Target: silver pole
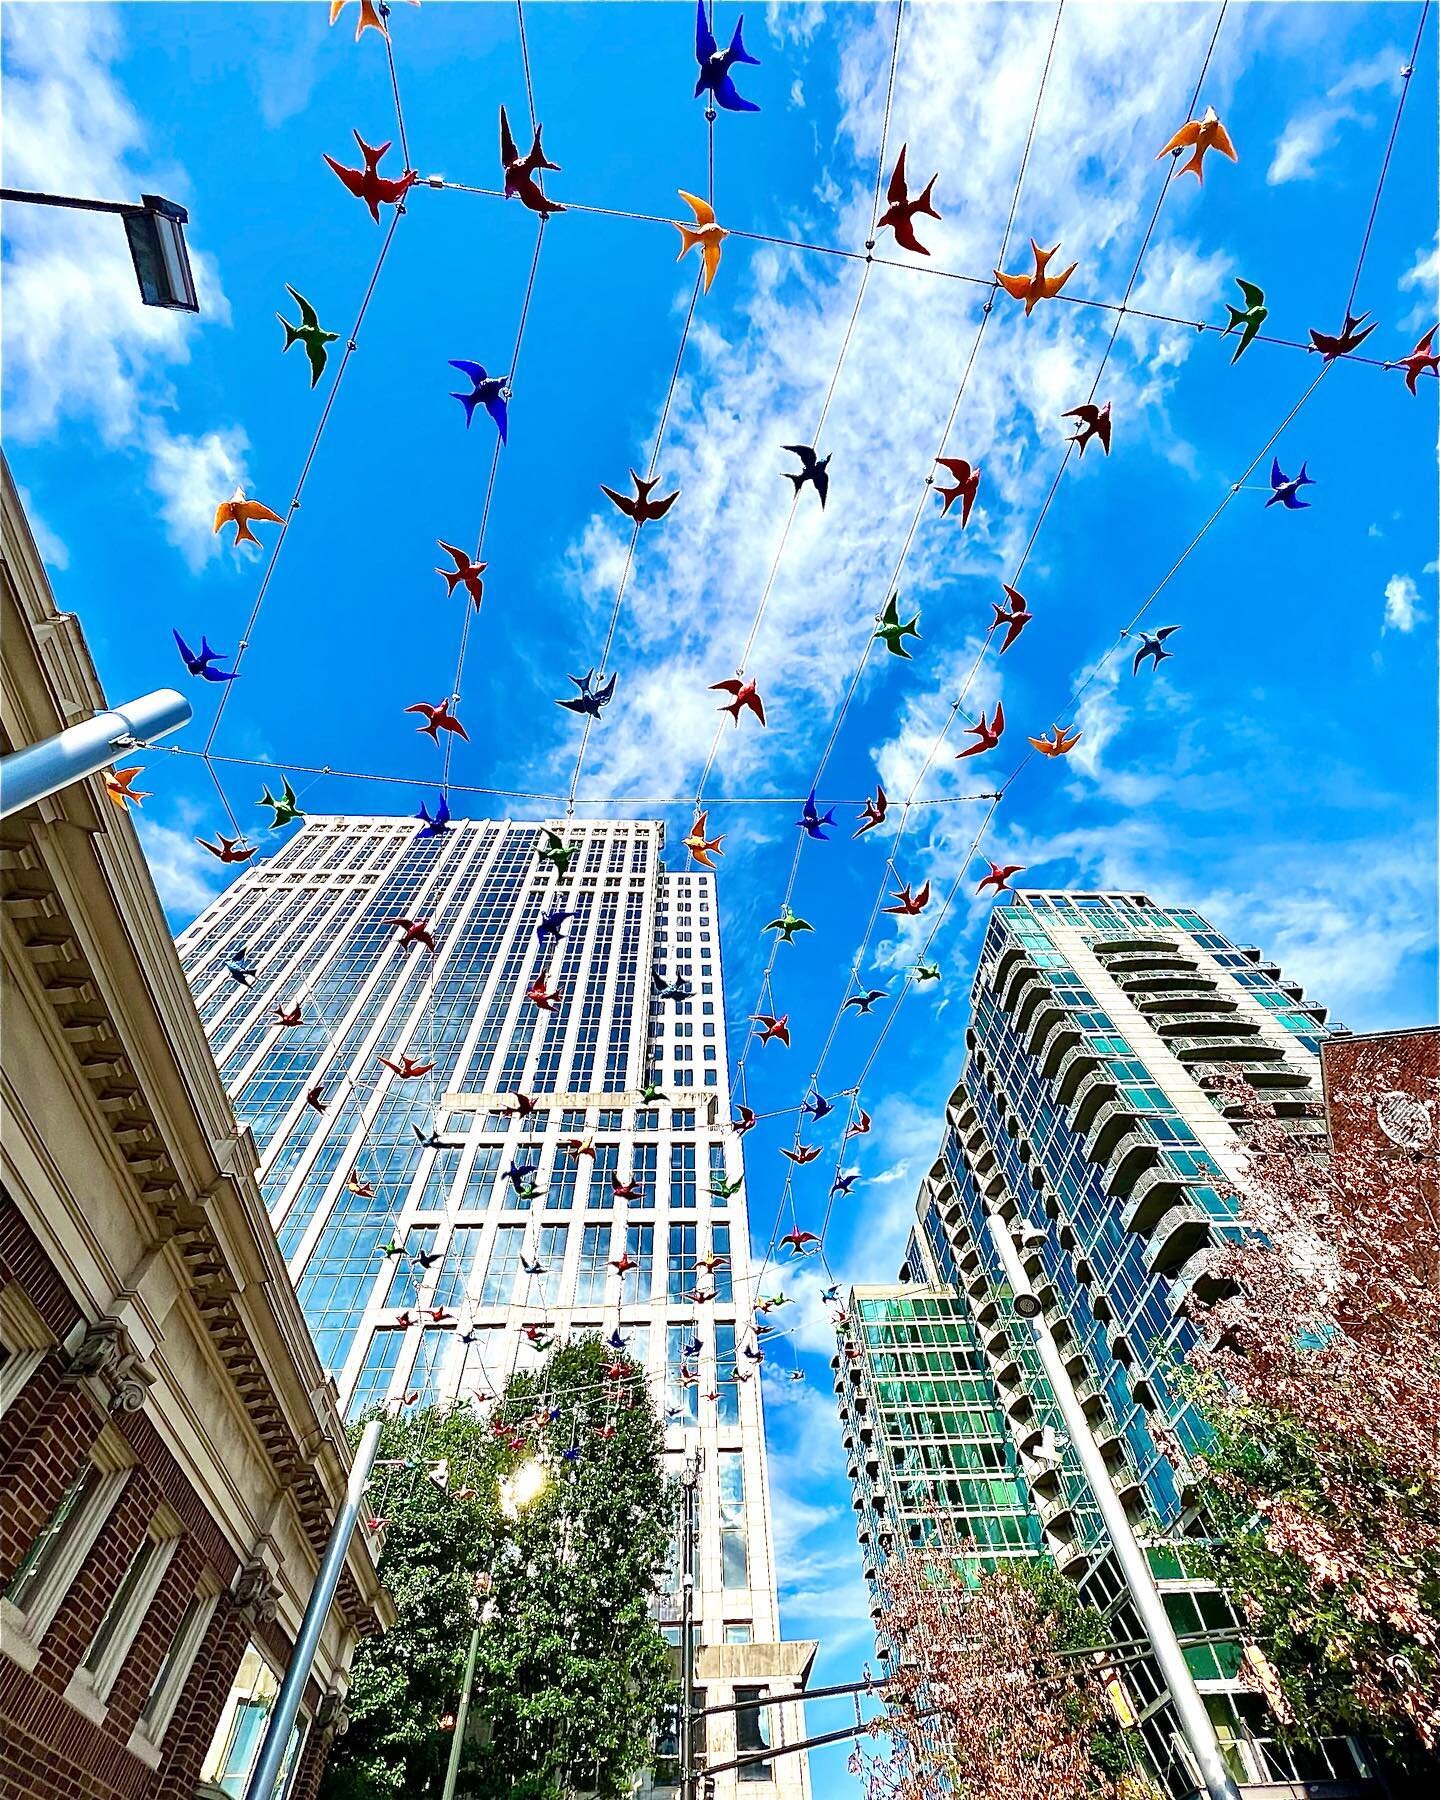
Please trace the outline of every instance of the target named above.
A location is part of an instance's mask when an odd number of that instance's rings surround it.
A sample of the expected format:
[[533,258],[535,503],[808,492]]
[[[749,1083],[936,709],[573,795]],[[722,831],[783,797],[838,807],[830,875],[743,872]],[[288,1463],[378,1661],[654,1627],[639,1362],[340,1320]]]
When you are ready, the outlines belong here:
[[1040,1359],[1111,1542],[1119,1568],[1169,1693],[1184,1740],[1193,1756],[1209,1800],[1240,1800],[1239,1790],[1224,1761],[1213,1726],[1183,1654],[1146,1557],[1111,1480],[1061,1356],[1023,1270],[1021,1259],[1007,1224],[996,1211],[987,1216],[988,1231],[1014,1295],[1017,1312],[1028,1319]]
[[116,762],[127,747],[144,745],[185,725],[192,717],[191,703],[181,694],[171,689],[160,689],[68,728],[42,741],[0,758],[0,817],[6,817]]
[[367,1422],[350,1473],[345,1500],[337,1516],[309,1598],[288,1667],[258,1757],[244,1793],[244,1800],[272,1800],[324,1624],[331,1608],[380,1442],[383,1421],[377,1419]]

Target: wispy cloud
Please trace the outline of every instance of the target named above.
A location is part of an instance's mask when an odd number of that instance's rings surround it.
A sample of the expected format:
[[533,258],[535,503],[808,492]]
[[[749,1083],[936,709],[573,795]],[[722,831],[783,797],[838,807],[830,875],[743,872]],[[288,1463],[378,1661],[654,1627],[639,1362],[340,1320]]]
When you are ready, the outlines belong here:
[[1406,635],[1428,616],[1420,609],[1418,588],[1412,577],[1403,573],[1396,573],[1387,581],[1384,591],[1384,613],[1382,633],[1393,630]]
[[167,913],[186,924],[215,897],[220,885],[213,874],[217,864],[198,845],[190,831],[170,827],[142,816],[136,819],[138,833],[161,901]]
[[68,547],[38,514],[28,489],[23,485],[17,483],[17,492],[38,550],[48,568],[55,571],[62,571],[68,568],[70,559]]
[[1398,92],[1403,55],[1398,48],[1381,52],[1350,71],[1329,89],[1322,103],[1310,107],[1290,119],[1277,143],[1267,177],[1270,186],[1314,178],[1320,171],[1325,153],[1333,147],[1341,125],[1352,122],[1368,122],[1364,113],[1352,101],[1351,97],[1386,88]]

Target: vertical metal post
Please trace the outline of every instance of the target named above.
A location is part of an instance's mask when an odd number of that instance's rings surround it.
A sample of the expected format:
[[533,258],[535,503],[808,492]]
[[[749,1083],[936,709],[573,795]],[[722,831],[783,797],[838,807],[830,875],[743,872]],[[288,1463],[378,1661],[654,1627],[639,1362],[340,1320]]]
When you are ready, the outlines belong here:
[[679,1800],[695,1800],[696,1790],[694,1695],[694,1612],[695,1568],[694,1545],[696,1526],[698,1485],[701,1471],[700,1457],[698,1453],[686,1459],[682,1474],[681,1576],[682,1602],[681,1639],[681,1667],[682,1689],[680,1731],[681,1778]]
[[445,1779],[442,1791],[442,1800],[454,1800],[459,1770],[464,1734],[467,1726],[477,1663],[483,1619],[477,1615],[469,1645],[459,1705],[457,1710]]
[[1019,1253],[1004,1218],[992,1210],[987,1217],[988,1230],[1017,1303],[1017,1312],[1028,1318],[1042,1365],[1111,1542],[1119,1568],[1169,1694],[1183,1736],[1200,1773],[1208,1800],[1240,1800],[1238,1789],[1225,1764],[1214,1729],[1185,1658],[1147,1560],[1120,1501],[1048,1325],[1026,1277]]
[[0,817],[6,817],[116,762],[127,745],[148,743],[187,724],[193,715],[190,701],[174,690],[162,688],[0,758]]
[[258,1757],[245,1790],[244,1800],[271,1800],[326,1619],[331,1608],[380,1442],[383,1421],[376,1419],[366,1424],[349,1476],[346,1496],[337,1517],[309,1598],[287,1670]]

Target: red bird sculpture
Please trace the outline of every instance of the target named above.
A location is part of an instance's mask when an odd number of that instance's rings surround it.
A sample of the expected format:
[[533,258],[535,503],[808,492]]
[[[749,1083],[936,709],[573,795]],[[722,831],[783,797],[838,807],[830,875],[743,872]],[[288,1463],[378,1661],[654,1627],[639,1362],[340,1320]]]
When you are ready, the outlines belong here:
[[419,714],[425,717],[426,723],[417,729],[420,733],[428,735],[438,744],[438,733],[442,730],[454,733],[468,742],[468,734],[455,716],[450,712],[448,700],[443,700],[435,706],[417,703],[404,709],[408,713]]
[[980,882],[976,890],[977,895],[992,886],[996,894],[1011,890],[1008,885],[1010,877],[1024,870],[1024,865],[1013,865],[999,866],[987,860],[988,873]]
[[1102,408],[1089,401],[1061,414],[1065,418],[1075,418],[1079,423],[1079,427],[1069,441],[1078,446],[1082,457],[1089,442],[1098,439],[1106,456],[1110,454],[1112,430],[1111,409],[1112,403],[1108,400]]
[[762,1045],[777,1040],[787,1047],[791,1046],[787,1015],[774,1016],[773,1015],[752,1015],[752,1021],[761,1025],[760,1041]]
[[888,810],[888,799],[882,786],[877,785],[876,795],[873,800],[867,799],[862,808],[860,816],[861,823],[852,835],[855,839],[872,830],[885,820]]
[[905,883],[893,896],[898,904],[882,909],[883,913],[906,917],[917,916],[929,903],[931,896],[931,885],[928,878],[918,891],[912,894],[910,883]]
[[819,1245],[820,1239],[817,1234],[797,1228],[781,1237],[780,1242],[789,1247],[798,1255],[807,1254],[810,1245]]
[[937,491],[942,500],[942,516],[948,513],[952,504],[959,498],[962,503],[962,528],[967,524],[977,495],[982,472],[964,459],[938,457],[934,460],[954,478],[956,485],[952,487],[937,485]]
[[535,1005],[539,1010],[548,1012],[553,1010],[554,1003],[559,996],[558,989],[552,990],[547,988],[546,978],[543,974],[536,977],[526,989],[524,998]]
[[433,952],[436,948],[433,935],[428,928],[428,916],[413,919],[403,916],[392,916],[383,921],[384,926],[398,928],[401,934],[397,941],[407,950],[414,944],[420,944]]
[[748,1106],[737,1104],[736,1110],[739,1116],[733,1120],[732,1124],[738,1135],[742,1136],[754,1127],[757,1122],[756,1112]]
[[541,141],[543,127],[538,124],[534,127],[532,147],[522,159],[512,134],[503,104],[499,115],[501,160],[504,173],[504,193],[506,198],[518,197],[524,206],[544,218],[567,209],[563,205],[547,197],[536,178],[540,171],[549,170],[560,172],[560,167],[544,157]]
[[293,1008],[288,1011],[278,1006],[273,1009],[275,1016],[282,1027],[293,1028],[302,1024],[302,1008],[300,1003],[296,1003]]
[[1005,729],[1003,703],[997,702],[993,715],[989,720],[983,712],[977,724],[964,728],[966,734],[976,735],[977,742],[956,754],[956,761],[987,752],[996,747]]
[[732,695],[732,700],[717,709],[731,714],[738,728],[741,710],[747,708],[754,713],[762,727],[767,723],[762,699],[754,681],[744,682],[736,677],[711,685],[710,691],[723,691]]
[[389,1069],[400,1079],[414,1079],[429,1073],[435,1066],[433,1062],[422,1063],[403,1054],[399,1063],[383,1057],[379,1059],[383,1066]]
[[1024,597],[1013,586],[1001,583],[1009,602],[1008,609],[991,602],[994,615],[992,630],[1005,626],[1005,634],[998,653],[1004,654],[1014,643],[1033,616]]
[[476,611],[480,611],[483,595],[483,584],[481,577],[489,563],[473,561],[463,549],[438,539],[438,546],[455,564],[453,571],[438,568],[434,571],[441,575],[447,585],[447,594],[452,595],[457,585],[463,583]]
[[929,255],[929,251],[915,236],[913,221],[918,213],[939,221],[942,217],[932,204],[933,189],[938,176],[933,174],[921,194],[913,200],[909,198],[906,174],[906,145],[902,145],[886,194],[887,206],[876,222],[876,232],[890,228],[900,246],[917,253]]
[[1417,384],[1421,373],[1440,374],[1440,355],[1433,353],[1432,348],[1439,327],[1432,326],[1419,340],[1408,357],[1397,362],[1385,364],[1387,368],[1404,368],[1406,372],[1406,386],[1413,396],[1418,393]]
[[353,134],[363,156],[364,168],[359,170],[343,165],[327,154],[323,158],[350,192],[365,203],[374,221],[379,224],[379,206],[383,204],[398,205],[419,177],[417,171],[407,170],[398,179],[383,177],[378,173],[378,165],[391,147],[390,140],[378,147],[369,146],[355,130]]

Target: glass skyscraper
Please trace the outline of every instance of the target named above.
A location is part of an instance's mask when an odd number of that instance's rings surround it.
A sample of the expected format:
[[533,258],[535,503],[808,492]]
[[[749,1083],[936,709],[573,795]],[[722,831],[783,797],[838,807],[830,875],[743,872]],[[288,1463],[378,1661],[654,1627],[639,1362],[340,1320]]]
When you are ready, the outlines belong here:
[[[1205,1079],[1226,1068],[1263,1094],[1300,1131],[1321,1131],[1319,1050],[1327,1016],[1254,947],[1237,947],[1191,909],[1161,907],[1142,894],[1017,893],[991,913],[973,984],[965,1060],[948,1102],[940,1151],[922,1182],[901,1284],[851,1290],[833,1364],[865,1573],[872,1586],[882,1560],[924,1537],[927,1509],[944,1510],[974,1545],[976,1570],[1006,1558],[1050,1557],[1111,1620],[1115,1642],[1140,1636],[1088,1486],[984,1222],[992,1207],[1007,1220],[1119,1493],[1136,1527],[1238,1779],[1268,1780],[1356,1773],[1341,1746],[1300,1761],[1274,1743],[1264,1702],[1237,1682],[1238,1636],[1226,1599],[1195,1573],[1190,1457],[1205,1436],[1176,1376],[1197,1335],[1183,1302],[1213,1282],[1217,1249],[1236,1232],[1233,1188],[1244,1154],[1242,1109]],[[1158,1674],[1144,1657],[1123,1672],[1146,1760],[1178,1796],[1194,1786]]]
[[[753,1358],[748,1227],[739,1139],[730,1124],[723,981],[714,875],[664,870],[660,822],[456,822],[437,837],[418,836],[413,819],[315,817],[271,857],[257,861],[180,936],[179,951],[229,1093],[256,1140],[271,1213],[318,1348],[352,1414],[381,1400],[449,1403],[498,1391],[511,1371],[539,1363],[549,1337],[619,1329],[649,1373],[667,1417],[667,1460],[702,1456],[696,1575],[697,1675],[709,1705],[799,1690],[815,1646],[780,1641],[759,1378]],[[798,1705],[742,1714],[742,1736],[792,1742],[804,1733]],[[809,1792],[803,1755],[748,1771],[786,1797]],[[734,1753],[734,1725],[722,1715],[707,1733],[711,1761]],[[661,1599],[662,1621],[673,1638],[680,1611],[678,1579]]]

